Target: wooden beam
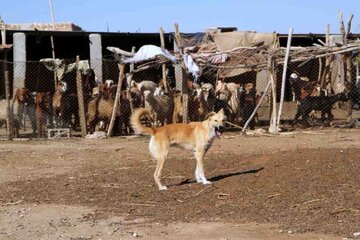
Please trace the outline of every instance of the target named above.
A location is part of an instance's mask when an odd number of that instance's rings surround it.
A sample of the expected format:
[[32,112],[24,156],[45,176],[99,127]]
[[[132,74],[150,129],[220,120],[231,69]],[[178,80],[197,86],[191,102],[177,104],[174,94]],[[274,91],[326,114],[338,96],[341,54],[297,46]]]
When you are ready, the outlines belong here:
[[276,114],[276,78],[274,62],[273,55],[271,54],[269,54],[268,63],[269,79],[271,88],[271,92],[270,111],[270,121],[269,132],[272,133],[277,133],[278,131],[276,124],[276,119],[277,121]]
[[[9,76],[7,57],[8,49],[10,49],[9,47],[7,50],[3,51],[3,65],[4,71],[5,87],[6,107],[6,111],[7,115],[6,119],[7,129],[7,138],[8,140],[12,140],[13,136],[13,123],[14,125],[13,118],[13,111],[11,105],[10,82],[9,77]],[[6,45],[6,29],[5,24],[1,21],[0,27],[1,29],[1,45],[5,48],[10,45]]]
[[80,58],[78,55],[76,58],[76,73],[77,93],[78,97],[79,115],[81,129],[81,133],[82,137],[85,137],[87,133],[87,128],[85,110],[85,106],[83,88],[83,81],[81,73],[79,67],[78,69],[79,60],[80,62]]
[[[133,112],[133,103],[131,95],[131,83],[133,76],[135,64],[133,63],[131,63],[130,66],[130,71],[126,78],[127,82],[127,94],[129,98],[130,103],[130,107],[132,114]],[[134,45],[132,48],[132,53],[135,53],[136,48]]]
[[116,94],[114,104],[112,111],[112,116],[109,125],[107,135],[108,137],[112,135],[112,132],[116,116],[117,112],[117,108],[118,109],[121,107],[120,96],[122,85],[125,78],[125,72],[124,74],[125,69],[125,65],[123,64],[118,64],[119,72],[119,77],[118,81]]
[[[164,87],[165,93],[169,93],[167,78],[166,73],[166,64],[162,64],[162,82]],[[160,29],[160,38],[161,48],[165,49],[165,47],[164,32],[162,26]]]
[[290,28],[289,31],[288,36],[287,45],[284,62],[283,69],[282,79],[281,92],[279,107],[279,108],[277,119],[276,126],[277,130],[279,128],[282,111],[284,99],[285,92],[285,88],[287,72],[287,67],[289,59],[291,43],[293,31],[293,28]]
[[[183,109],[183,122],[186,123],[188,122],[188,95],[187,80],[188,82],[187,74],[183,68],[180,64],[175,64],[175,69],[176,89],[181,91],[182,95]],[[175,32],[176,42],[174,42],[174,51],[178,50],[181,56],[183,55],[183,45],[180,33],[179,27],[177,23],[176,22],[174,26],[175,28]]]

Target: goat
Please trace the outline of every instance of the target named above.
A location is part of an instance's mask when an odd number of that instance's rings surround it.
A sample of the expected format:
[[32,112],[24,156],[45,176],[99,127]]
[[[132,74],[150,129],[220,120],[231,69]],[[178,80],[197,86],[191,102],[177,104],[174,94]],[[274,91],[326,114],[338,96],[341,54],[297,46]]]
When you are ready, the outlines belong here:
[[[14,111],[14,117],[20,124],[26,119],[24,119],[26,115],[28,115],[31,123],[32,128],[32,132],[35,133],[36,131],[36,126],[35,105],[34,98],[33,96],[27,88],[17,88],[15,92],[15,96],[12,103]],[[15,136],[16,138],[18,135],[18,129],[15,127],[14,129],[16,133]],[[25,122],[24,124],[24,131],[25,129]]]
[[[60,80],[57,84],[56,90],[52,98],[52,104],[55,123],[56,127],[75,127],[79,126],[79,117],[78,108],[79,110],[78,103],[78,96],[74,93],[69,93],[67,87],[67,83]],[[74,116],[74,122],[71,121]]]
[[292,73],[290,77],[290,83],[291,87],[294,97],[295,100],[299,102],[300,101],[308,96],[318,96],[319,94],[319,92],[317,88],[317,83],[315,82],[306,81],[301,79],[297,74],[293,73]]
[[[241,92],[239,97],[240,107],[242,114],[242,119],[241,123],[243,126],[252,114],[255,109],[257,104],[257,100],[256,91],[254,87],[254,84],[250,83],[246,83],[248,84],[244,84],[244,91]],[[254,129],[256,124],[255,117],[256,119],[257,112],[255,116],[250,122],[249,125],[250,129]]]
[[171,123],[173,116],[173,101],[170,97],[166,95],[158,96],[153,96],[151,92],[148,90],[144,91],[145,107],[149,108],[150,110],[154,115],[154,120],[155,124],[166,125],[164,124]]
[[[4,123],[7,130],[9,126],[7,126],[7,112],[6,110],[8,105],[6,100],[0,100],[0,128]],[[19,130],[21,126],[21,124],[19,118],[15,117],[14,119],[13,117],[11,124],[14,136],[14,137],[18,137],[19,135]]]
[[49,92],[40,92],[36,94],[35,102],[36,106],[36,118],[37,122],[38,138],[42,138],[46,136],[45,132],[48,118],[50,117],[52,113],[51,108],[52,107],[51,100],[51,96]]
[[146,91],[149,91],[153,93],[158,85],[155,82],[147,80],[142,81],[138,83],[137,84],[134,80],[132,81],[131,82],[131,87],[137,87],[143,94],[145,90]]
[[140,90],[136,87],[131,87],[130,90],[130,99],[131,109],[133,109],[133,110],[144,106],[144,99],[143,95]]
[[[101,126],[101,130],[105,130],[110,122],[115,101],[115,94],[117,86],[113,85],[109,90],[109,94],[101,94],[94,97],[89,101],[88,105],[87,114],[88,130],[90,134],[93,134],[96,126],[99,121],[103,121],[105,126]],[[120,94],[120,109],[116,110],[115,128],[119,127],[122,132],[129,133],[130,131],[130,125],[129,121],[131,113],[129,97],[127,94],[127,91],[122,91]]]
[[208,107],[208,105],[205,98],[204,91],[202,88],[197,88],[194,92],[195,95],[193,99],[193,105],[195,110],[193,113],[193,121],[201,121],[205,120],[209,112]]
[[204,95],[204,98],[206,102],[206,112],[209,113],[214,111],[217,112],[221,110],[222,108],[224,111],[224,113],[227,118],[232,119],[234,115],[234,113],[229,104],[224,100],[223,100],[216,98],[213,85],[209,83],[206,83],[201,85],[201,91]]
[[108,92],[110,88],[114,83],[114,81],[110,79],[106,80],[102,85],[101,83],[98,87],[97,86],[98,90],[97,94],[108,93]]
[[63,114],[62,104],[63,100],[63,96],[67,89],[67,83],[62,81],[59,81],[56,86],[55,92],[52,98],[52,104],[54,119],[56,127],[62,126],[63,124],[62,120]]
[[317,111],[321,111],[321,121],[322,121],[326,120],[325,115],[327,115],[327,119],[330,123],[332,121],[334,117],[331,111],[333,106],[335,102],[340,101],[345,101],[349,100],[345,93],[340,93],[335,95],[329,96],[309,96],[302,100],[300,102],[297,109],[297,112],[294,119],[294,123],[296,123],[299,117],[301,116],[304,124],[307,125],[309,124],[308,119],[309,121],[309,116],[310,112],[314,110]]
[[240,118],[239,95],[240,85],[232,82],[228,83],[226,83],[220,80],[218,80],[216,85],[215,92],[216,97],[220,99],[221,100],[225,101],[230,105],[232,110],[234,113],[234,119],[230,119],[230,121],[234,121],[236,119],[241,119]]

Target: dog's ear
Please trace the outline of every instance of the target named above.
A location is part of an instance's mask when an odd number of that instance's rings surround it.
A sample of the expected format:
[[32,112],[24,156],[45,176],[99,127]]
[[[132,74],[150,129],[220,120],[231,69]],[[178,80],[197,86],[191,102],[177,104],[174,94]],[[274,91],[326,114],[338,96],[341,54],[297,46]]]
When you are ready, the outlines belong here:
[[220,114],[224,115],[224,109],[223,108],[216,113],[218,114]]
[[209,114],[208,112],[206,119],[208,119],[217,114],[214,112],[210,112]]

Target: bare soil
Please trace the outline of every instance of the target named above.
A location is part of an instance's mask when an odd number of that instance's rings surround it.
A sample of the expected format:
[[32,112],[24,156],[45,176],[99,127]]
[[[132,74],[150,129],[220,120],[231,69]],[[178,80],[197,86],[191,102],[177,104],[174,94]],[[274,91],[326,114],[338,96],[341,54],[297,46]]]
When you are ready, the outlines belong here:
[[229,239],[342,239],[360,231],[360,161],[359,130],[327,128],[286,133],[274,136],[265,134],[244,136],[236,132],[226,133],[222,139],[216,141],[206,157],[206,174],[212,185],[201,185],[194,181],[194,161],[192,153],[173,147],[163,173],[163,182],[170,188],[166,191],[158,191],[152,177],[155,166],[148,152],[148,137],[117,137],[99,140],[87,139],[76,139],[53,141],[0,141],[0,239]]

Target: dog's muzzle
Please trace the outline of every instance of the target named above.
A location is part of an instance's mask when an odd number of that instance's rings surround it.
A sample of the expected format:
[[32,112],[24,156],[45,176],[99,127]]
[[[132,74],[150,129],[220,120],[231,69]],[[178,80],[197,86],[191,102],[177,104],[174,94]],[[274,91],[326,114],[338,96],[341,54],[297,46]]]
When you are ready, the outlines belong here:
[[223,125],[219,125],[221,126],[215,127],[215,132],[216,136],[220,139],[223,131],[224,130],[224,126]]

